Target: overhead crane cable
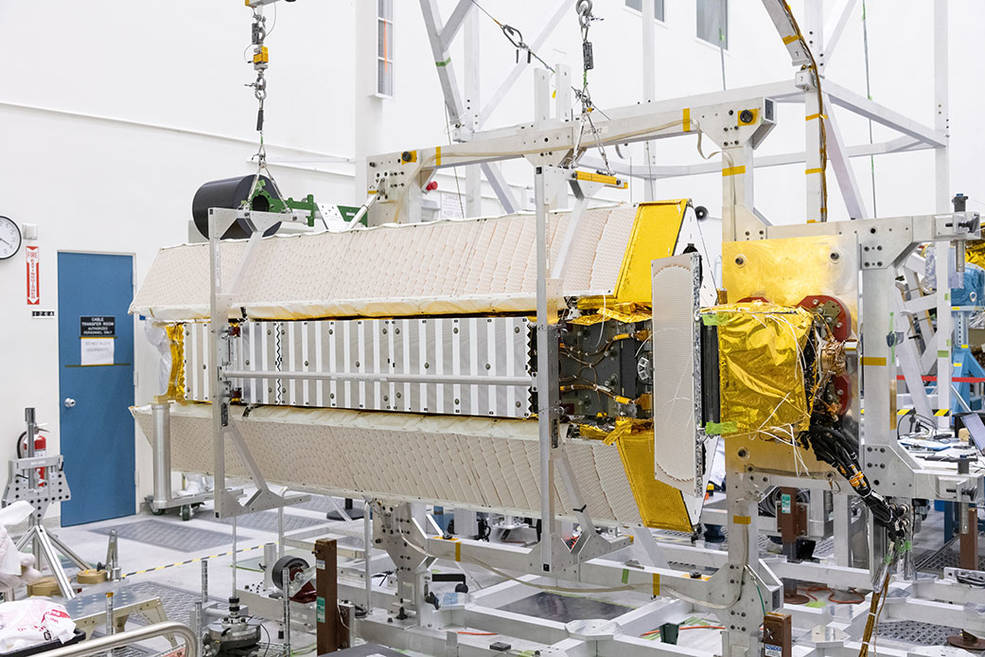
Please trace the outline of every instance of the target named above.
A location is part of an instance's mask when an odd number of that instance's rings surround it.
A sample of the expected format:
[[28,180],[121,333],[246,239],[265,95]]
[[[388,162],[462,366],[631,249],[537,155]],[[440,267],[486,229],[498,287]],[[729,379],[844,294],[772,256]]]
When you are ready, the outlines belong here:
[[781,2],[784,11],[794,30],[796,37],[810,61],[805,67],[811,72],[818,104],[818,115],[817,119],[819,135],[819,164],[821,180],[821,192],[820,222],[827,222],[828,197],[827,188],[827,137],[823,94],[821,87],[821,78],[816,60],[805,39],[788,3],[785,0]]
[[266,18],[262,12],[262,7],[252,7],[251,42],[247,49],[252,49],[253,55],[251,60],[257,76],[254,82],[244,85],[253,88],[258,105],[256,124],[256,130],[258,134],[258,150],[250,158],[257,161],[257,170],[249,193],[246,198],[251,200],[256,191],[262,174],[266,173],[267,177],[272,177],[267,166],[267,160],[264,136],[264,110],[267,93],[265,74],[268,58],[265,40],[272,32],[276,24],[276,4],[270,31],[266,26]]
[[[867,26],[867,9],[865,0],[862,0],[862,22],[866,91],[867,98],[872,101],[870,69],[869,48]],[[869,158],[870,162],[870,174],[872,193],[872,217],[878,217],[877,204],[876,184],[874,160],[874,154],[870,154]],[[873,127],[873,122],[870,117],[868,124],[869,142],[871,146],[874,142]]]
[[[583,82],[582,88],[571,86],[574,95],[582,104],[582,115],[581,122],[583,128],[586,119],[595,139],[595,145],[599,150],[605,164],[606,172],[612,176],[612,170],[608,160],[605,148],[601,143],[599,133],[590,116],[590,112],[597,110],[606,118],[610,118],[602,109],[595,106],[588,91],[587,69],[584,70],[585,56],[583,56]],[[528,64],[532,58],[537,61],[547,70],[556,76],[557,70],[533,50],[523,39],[522,32],[517,28],[501,21],[492,14],[475,0],[471,0],[472,4],[476,7],[499,27],[506,39],[516,48],[518,62],[520,51],[526,51]],[[588,45],[589,58],[591,51],[591,45],[587,40],[587,27],[586,23],[597,19],[591,15],[591,0],[578,0],[576,6],[582,31],[583,55]],[[587,6],[587,19],[582,20],[583,10]]]
[[[457,196],[458,196],[459,205],[462,218],[466,217],[465,207],[464,207],[460,185],[459,175],[457,166],[453,166],[453,174],[455,179]],[[454,142],[451,135],[451,128],[450,117],[447,105],[444,105],[446,135],[448,140],[448,144],[451,146]],[[481,193],[480,195],[480,216],[481,214]]]

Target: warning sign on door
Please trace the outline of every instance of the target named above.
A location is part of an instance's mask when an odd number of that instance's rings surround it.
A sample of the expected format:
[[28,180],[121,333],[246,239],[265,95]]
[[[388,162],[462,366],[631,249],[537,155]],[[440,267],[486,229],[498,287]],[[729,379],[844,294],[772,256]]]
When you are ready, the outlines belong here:
[[111,337],[115,336],[115,316],[80,316],[80,337]]

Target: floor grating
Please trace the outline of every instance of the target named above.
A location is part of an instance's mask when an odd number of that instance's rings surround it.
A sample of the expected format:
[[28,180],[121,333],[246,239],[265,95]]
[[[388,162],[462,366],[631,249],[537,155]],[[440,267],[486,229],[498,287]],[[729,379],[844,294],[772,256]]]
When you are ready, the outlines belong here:
[[565,623],[575,620],[601,619],[610,620],[632,610],[625,606],[587,598],[563,595],[547,592],[540,592],[530,596],[510,603],[499,608],[504,611]]
[[[933,572],[938,574],[942,573],[944,568],[952,567],[956,569],[960,567],[959,541],[956,537],[939,549],[922,553],[914,558],[914,564],[916,569],[922,572]],[[979,569],[985,569],[985,555],[979,554]]]
[[[169,620],[187,623],[194,608],[194,603],[201,600],[200,592],[188,590],[155,582],[144,581],[126,585],[139,597],[156,597],[160,599],[166,615]],[[148,620],[138,613],[130,617],[132,622],[141,625],[148,625]],[[210,597],[213,602],[220,602],[220,598]]]
[[[144,519],[133,522],[91,529],[87,530],[97,533],[107,535],[113,530],[117,531],[119,538],[186,552],[196,552],[231,543],[231,533],[214,531],[156,519]],[[126,560],[125,551],[121,550],[121,559]]]
[[960,630],[956,628],[913,621],[903,621],[887,622],[879,623],[878,632],[878,637],[924,646],[930,646],[945,645],[947,637],[951,635],[960,634]]

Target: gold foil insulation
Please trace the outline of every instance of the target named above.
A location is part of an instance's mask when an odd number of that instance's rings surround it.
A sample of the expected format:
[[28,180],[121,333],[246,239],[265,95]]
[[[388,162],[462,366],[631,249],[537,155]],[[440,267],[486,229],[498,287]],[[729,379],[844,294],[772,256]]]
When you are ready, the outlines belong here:
[[966,262],[985,268],[985,240],[968,241],[965,250],[965,258]]
[[165,331],[170,343],[171,363],[168,385],[165,397],[170,400],[183,401],[185,397],[184,352],[184,325],[179,323],[165,325]]
[[707,325],[717,325],[719,350],[721,423],[709,428],[709,433],[736,434],[754,434],[758,437],[792,439],[796,433],[808,427],[810,414],[805,386],[803,352],[813,321],[813,316],[805,309],[757,302],[717,306],[702,310],[701,319]]
[[617,446],[633,496],[637,504],[642,522],[646,527],[685,532],[693,530],[681,491],[654,478],[653,467],[654,459],[653,421],[621,417],[616,420],[613,430],[606,432],[590,425],[578,425],[582,437],[603,440],[605,444]]

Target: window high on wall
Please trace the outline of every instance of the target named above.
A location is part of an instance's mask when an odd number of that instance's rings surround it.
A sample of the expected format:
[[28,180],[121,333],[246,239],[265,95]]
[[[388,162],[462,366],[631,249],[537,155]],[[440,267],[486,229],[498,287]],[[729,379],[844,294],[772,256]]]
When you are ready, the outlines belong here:
[[377,0],[378,6],[378,17],[377,21],[378,33],[378,49],[377,94],[389,97],[393,95],[393,0]]
[[728,45],[728,0],[697,0],[697,37],[714,45],[727,49]]
[[663,21],[665,20],[664,9],[664,0],[625,0],[625,5],[630,8],[642,13],[643,7],[642,3],[645,1],[652,1],[654,6],[654,17],[658,20]]

